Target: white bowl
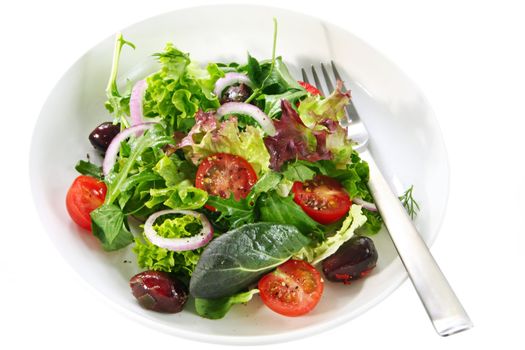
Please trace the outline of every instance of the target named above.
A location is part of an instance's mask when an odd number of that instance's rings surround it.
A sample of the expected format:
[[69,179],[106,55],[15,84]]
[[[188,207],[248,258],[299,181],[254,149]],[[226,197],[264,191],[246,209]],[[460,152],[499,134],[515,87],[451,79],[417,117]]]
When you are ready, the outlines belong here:
[[[431,109],[419,90],[398,68],[369,46],[348,32],[315,18],[285,10],[265,7],[231,5],[191,8],[164,14],[131,26],[123,31],[124,37],[136,44],[137,50],[125,48],[121,57],[120,78],[135,80],[156,69],[152,53],[161,51],[169,40],[197,61],[245,61],[247,52],[258,58],[270,58],[274,16],[279,20],[277,52],[289,65],[291,72],[299,79],[299,67],[334,60],[341,69],[347,85],[351,88],[354,102],[371,133],[371,150],[394,190],[401,193],[413,183],[416,197],[422,209],[416,220],[417,226],[428,245],[436,236],[445,210],[448,191],[448,169],[446,153],[438,125]],[[196,315],[190,305],[181,313],[173,315],[159,314],[142,309],[131,294],[128,279],[139,270],[129,249],[111,253],[104,253],[95,239],[72,223],[65,209],[65,194],[76,174],[74,164],[93,151],[86,136],[98,123],[111,119],[103,105],[105,100],[104,90],[109,75],[114,39],[111,35],[85,54],[66,73],[51,92],[42,110],[35,129],[31,151],[31,181],[35,201],[44,226],[57,249],[86,282],[127,314],[150,326],[180,336],[208,342],[235,344],[254,344],[278,342],[306,336],[337,326],[357,316],[386,297],[407,277],[385,230],[373,237],[380,255],[377,267],[369,277],[350,286],[328,283],[321,302],[314,311],[304,317],[286,318],[273,313],[256,298],[247,305],[235,306],[223,320],[207,320]]]

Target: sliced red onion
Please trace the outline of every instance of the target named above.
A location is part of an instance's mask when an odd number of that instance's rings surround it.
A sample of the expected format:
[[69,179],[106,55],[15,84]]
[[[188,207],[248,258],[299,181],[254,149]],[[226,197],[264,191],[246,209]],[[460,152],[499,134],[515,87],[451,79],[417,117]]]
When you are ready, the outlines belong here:
[[119,133],[113,138],[106,151],[104,159],[102,168],[104,176],[107,176],[113,167],[116,161],[120,146],[121,142],[127,139],[133,134],[138,132],[142,132],[148,129],[158,123],[152,122],[147,122],[130,127],[124,130]]
[[[151,243],[159,247],[174,251],[179,251],[194,250],[207,244],[213,238],[213,228],[211,224],[204,214],[188,210],[175,210],[170,209],[157,212],[148,217],[144,225],[145,235]],[[199,233],[191,237],[177,238],[166,238],[158,235],[153,226],[157,218],[168,214],[176,214],[189,215],[200,219],[203,227]]]
[[139,80],[134,86],[131,93],[129,105],[130,109],[130,113],[131,123],[132,126],[137,125],[143,123],[143,100],[145,92],[147,88],[147,84],[145,80]]
[[235,102],[229,102],[222,105],[217,111],[217,115],[219,118],[226,115],[233,114],[240,114],[249,116],[258,122],[259,124],[266,133],[271,136],[274,136],[276,132],[275,127],[271,119],[261,110],[257,107],[253,105],[247,103]]
[[352,198],[352,202],[358,205],[360,205],[367,210],[376,212],[377,210],[377,208],[375,204],[364,200],[360,198]]
[[241,83],[246,85],[252,88],[255,86],[248,77],[247,75],[240,73],[234,72],[226,73],[224,77],[220,78],[216,81],[214,91],[214,93],[220,100],[223,90],[232,85]]

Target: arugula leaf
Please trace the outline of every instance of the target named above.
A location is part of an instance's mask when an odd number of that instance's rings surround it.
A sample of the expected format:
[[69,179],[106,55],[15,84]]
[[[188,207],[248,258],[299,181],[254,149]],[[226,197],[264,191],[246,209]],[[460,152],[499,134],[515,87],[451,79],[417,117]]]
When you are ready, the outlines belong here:
[[282,176],[277,173],[269,171],[262,176],[253,187],[248,195],[245,199],[235,200],[232,193],[229,198],[222,198],[218,196],[209,196],[207,204],[215,208],[218,213],[220,214],[216,221],[225,220],[228,222],[230,228],[237,228],[245,224],[252,223],[257,219],[255,208],[255,204],[260,194],[267,192],[276,187],[279,183]]
[[88,161],[85,161],[81,160],[76,164],[75,168],[79,173],[83,175],[87,175],[95,178],[101,180],[103,176],[102,169],[101,167],[94,164]]
[[235,200],[232,193],[231,196],[227,199],[216,196],[209,196],[208,199],[207,204],[213,207],[220,212],[219,221],[223,219],[227,220],[231,228],[237,228],[249,223],[255,222],[256,217],[255,215],[253,202],[248,199]]
[[311,218],[303,211],[301,207],[294,202],[292,197],[280,197],[275,191],[271,191],[262,195],[256,203],[260,213],[260,220],[266,222],[270,222],[282,224],[289,224],[298,228],[300,232],[318,241],[324,240],[324,226],[318,223]]
[[242,290],[258,280],[262,275],[270,271],[283,263],[299,252],[302,248],[310,243],[310,239],[300,233],[296,227],[289,225],[283,225],[260,222],[246,225],[228,232],[211,241],[204,251],[192,275],[189,288],[190,294],[197,298],[213,299],[230,296]]
[[129,231],[126,226],[126,220],[124,215],[120,208],[112,204],[105,204],[91,212],[92,228],[93,235],[101,241],[103,249],[109,251],[117,250],[126,246],[133,242],[134,237]]
[[260,291],[257,289],[253,289],[246,292],[240,293],[227,297],[213,299],[195,298],[195,308],[197,313],[202,317],[210,319],[219,319],[223,318],[233,305],[237,304],[246,303],[252,299],[253,295]]
[[124,39],[121,33],[119,33],[116,38],[110,77],[106,89],[107,100],[105,104],[106,109],[111,113],[113,113],[115,117],[123,126],[128,127],[129,123],[125,117],[129,114],[129,102],[131,90],[130,85],[124,94],[120,93],[116,82],[117,78],[120,55],[123,47],[127,45],[135,49],[135,45],[132,43]]
[[144,135],[136,139],[136,141],[133,145],[128,158],[122,159],[118,172],[114,168],[106,179],[108,190],[105,201],[105,204],[112,204],[119,196],[126,182],[130,172],[139,158],[147,148],[159,148],[162,146],[171,142],[172,138],[165,135],[165,131],[161,125],[154,125],[151,129],[147,130]]

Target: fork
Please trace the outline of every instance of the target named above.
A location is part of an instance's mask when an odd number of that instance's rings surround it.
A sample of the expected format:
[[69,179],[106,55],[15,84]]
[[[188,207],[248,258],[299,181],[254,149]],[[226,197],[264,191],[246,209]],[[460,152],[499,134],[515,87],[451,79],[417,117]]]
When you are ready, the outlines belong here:
[[[393,192],[374,160],[368,149],[369,134],[351,100],[346,109],[346,124],[350,138],[356,143],[354,149],[368,162],[370,173],[368,185],[377,207],[396,249],[436,331],[441,336],[448,336],[472,328],[472,322],[427,247],[398,198]],[[330,92],[334,90],[334,86],[325,65],[321,63],[320,67],[323,75],[325,84]],[[325,96],[319,77],[313,64],[311,70],[315,85]],[[341,77],[333,61],[331,61],[331,66],[335,79],[342,81]],[[304,82],[309,83],[308,75],[303,67],[302,75]],[[347,91],[343,84],[343,91]]]

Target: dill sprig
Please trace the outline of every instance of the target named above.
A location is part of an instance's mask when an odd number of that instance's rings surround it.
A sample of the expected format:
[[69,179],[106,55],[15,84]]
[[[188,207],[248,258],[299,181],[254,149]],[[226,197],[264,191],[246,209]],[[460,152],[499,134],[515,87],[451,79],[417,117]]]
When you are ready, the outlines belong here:
[[407,211],[412,220],[416,216],[420,209],[419,205],[413,196],[413,185],[411,185],[404,193],[403,195],[399,197],[400,200]]

